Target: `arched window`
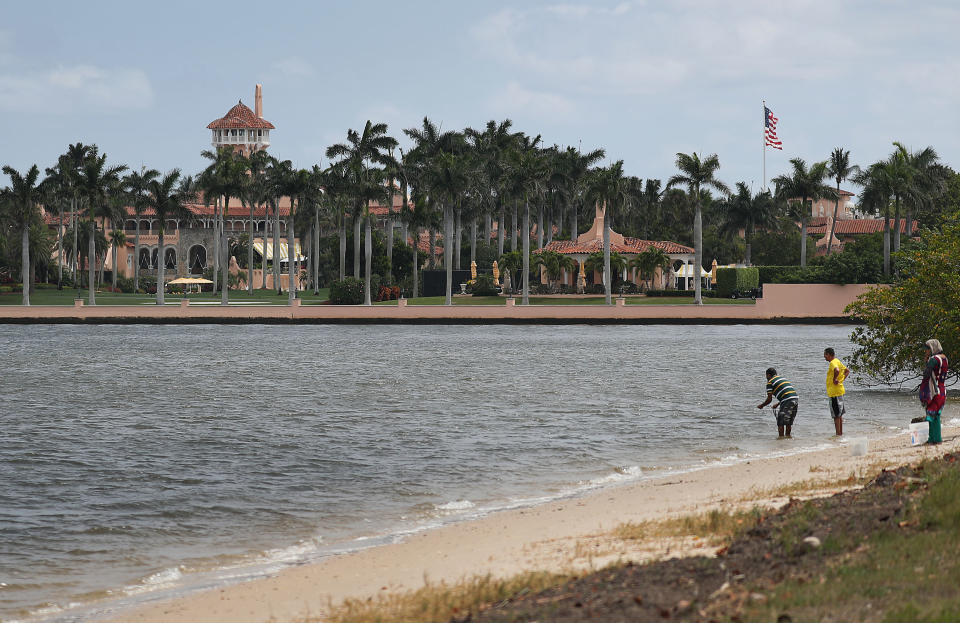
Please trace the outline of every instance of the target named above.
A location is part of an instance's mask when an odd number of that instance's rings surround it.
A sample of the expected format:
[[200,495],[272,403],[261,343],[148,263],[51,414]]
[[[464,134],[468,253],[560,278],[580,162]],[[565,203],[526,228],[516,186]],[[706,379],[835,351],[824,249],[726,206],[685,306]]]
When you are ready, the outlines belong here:
[[207,265],[207,253],[205,247],[201,245],[194,245],[189,250],[188,259],[189,257],[189,272],[192,274],[202,274]]
[[150,269],[152,266],[151,257],[151,249],[141,248],[139,256],[139,267],[142,269]]
[[176,248],[170,247],[165,249],[165,269],[176,269]]

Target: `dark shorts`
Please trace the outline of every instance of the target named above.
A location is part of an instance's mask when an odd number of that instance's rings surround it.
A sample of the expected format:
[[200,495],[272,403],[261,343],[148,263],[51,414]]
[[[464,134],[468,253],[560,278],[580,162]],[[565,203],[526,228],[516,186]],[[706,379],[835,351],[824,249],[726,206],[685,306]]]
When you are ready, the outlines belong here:
[[830,397],[830,411],[833,418],[836,419],[843,417],[845,413],[844,396],[836,396],[834,397]]
[[797,414],[798,404],[798,400],[792,400],[780,403],[779,409],[777,411],[777,426],[792,426]]

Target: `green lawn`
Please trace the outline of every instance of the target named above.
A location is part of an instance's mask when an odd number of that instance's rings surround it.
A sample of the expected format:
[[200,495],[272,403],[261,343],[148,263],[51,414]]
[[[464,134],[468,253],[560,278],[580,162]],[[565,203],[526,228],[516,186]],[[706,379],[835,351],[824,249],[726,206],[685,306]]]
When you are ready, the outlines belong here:
[[[530,296],[530,305],[605,305],[605,298],[601,296],[590,296],[586,297],[564,296],[551,297],[543,296]],[[694,300],[690,297],[658,297],[626,296],[627,305],[665,305],[692,304]],[[490,296],[486,297],[459,296],[453,298],[453,305],[505,305],[505,297]],[[444,305],[445,297],[439,297],[420,297],[408,300],[408,305]],[[750,305],[756,303],[750,299],[721,299],[703,298],[704,304],[733,304]],[[397,305],[396,301],[385,301],[374,304],[379,305]],[[516,305],[520,304],[521,298],[516,296]]]
[[[77,289],[66,289],[58,291],[55,287],[49,287],[44,284],[37,286],[37,290],[30,297],[31,305],[73,305],[77,294]],[[286,291],[281,296],[272,290],[254,290],[252,295],[244,291],[229,291],[229,301],[234,303],[286,305],[288,300]],[[156,296],[152,294],[128,294],[97,292],[96,299],[98,305],[132,305],[155,304]],[[316,304],[329,299],[329,289],[323,288],[316,297],[311,291],[299,293],[303,305]],[[221,294],[201,293],[188,295],[191,302],[220,302]],[[0,297],[0,305],[22,305],[22,295],[18,293],[2,293]],[[178,304],[185,296],[178,294],[168,294],[164,297],[166,303]],[[89,294],[85,289],[80,291],[80,296],[86,304]]]

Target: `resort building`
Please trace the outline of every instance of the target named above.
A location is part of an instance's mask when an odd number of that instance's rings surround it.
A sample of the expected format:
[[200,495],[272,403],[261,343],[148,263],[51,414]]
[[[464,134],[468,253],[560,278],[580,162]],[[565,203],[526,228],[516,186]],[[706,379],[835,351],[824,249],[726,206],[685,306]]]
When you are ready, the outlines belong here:
[[[846,243],[853,242],[859,237],[883,232],[885,219],[879,218],[873,219],[837,219],[834,234],[832,250],[841,251]],[[817,217],[809,220],[807,226],[807,236],[821,237],[816,241],[817,255],[825,255],[831,230],[832,217]],[[901,235],[905,235],[906,231],[907,221],[901,218],[899,222],[899,228]],[[914,220],[912,224],[912,231],[917,232],[919,225],[918,221]],[[895,225],[891,219],[890,226],[891,232],[894,231]]]
[[[693,289],[693,269],[695,249],[674,242],[666,241],[652,241],[626,237],[621,234],[610,230],[610,250],[619,254],[629,261],[650,248],[657,248],[664,252],[671,260],[671,266],[665,270],[657,269],[651,283],[651,289],[664,289],[676,287],[680,289]],[[554,251],[573,258],[578,266],[577,274],[564,274],[560,283],[576,287],[580,275],[584,275],[583,280],[593,283],[602,283],[602,275],[595,270],[592,275],[585,275],[584,264],[589,256],[594,253],[603,251],[603,237],[605,208],[597,205],[594,222],[590,230],[578,236],[576,240],[555,240],[544,246],[545,250]],[[621,275],[621,279],[637,282],[639,278],[634,269],[624,269]],[[706,274],[701,267],[701,274]]]

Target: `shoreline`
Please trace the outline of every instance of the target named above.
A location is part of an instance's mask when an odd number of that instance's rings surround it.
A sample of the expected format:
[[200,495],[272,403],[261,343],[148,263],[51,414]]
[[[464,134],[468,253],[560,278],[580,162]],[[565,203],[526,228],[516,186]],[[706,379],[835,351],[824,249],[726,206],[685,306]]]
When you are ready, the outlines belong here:
[[[699,467],[615,485],[605,486],[532,506],[496,511],[478,518],[465,519],[410,534],[397,542],[368,547],[283,569],[271,575],[232,584],[196,590],[99,615],[95,620],[112,623],[164,623],[187,620],[209,623],[275,621],[279,623],[322,614],[344,598],[363,598],[420,588],[426,580],[450,582],[477,575],[505,577],[532,570],[562,571],[588,564],[591,568],[619,560],[647,560],[672,551],[623,550],[578,561],[576,555],[588,540],[595,548],[618,524],[667,518],[734,505],[776,505],[787,502],[770,494],[778,488],[813,481],[836,481],[864,471],[877,472],[882,467],[914,462],[960,448],[960,429],[953,425],[946,430],[945,444],[933,447],[910,447],[906,433],[870,439],[870,453],[852,457],[848,443],[838,443],[833,448],[808,450],[714,466]],[[692,550],[686,553],[709,554],[711,549]]]

